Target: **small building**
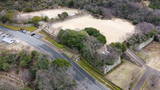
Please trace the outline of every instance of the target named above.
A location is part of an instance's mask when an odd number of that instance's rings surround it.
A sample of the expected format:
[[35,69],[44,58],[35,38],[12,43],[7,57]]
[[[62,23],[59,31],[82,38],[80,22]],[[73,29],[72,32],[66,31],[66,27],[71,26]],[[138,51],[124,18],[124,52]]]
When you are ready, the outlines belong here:
[[7,43],[11,44],[15,42],[16,41],[10,38],[4,37],[6,38],[4,38],[1,40]]
[[104,46],[98,50],[98,54],[100,55],[96,56],[100,58],[104,60],[103,61],[111,62],[111,59],[114,63],[110,65],[108,64],[107,66],[107,64],[102,67],[103,73],[106,74],[120,64],[121,62],[120,54],[112,48],[108,46],[104,45],[106,46]]

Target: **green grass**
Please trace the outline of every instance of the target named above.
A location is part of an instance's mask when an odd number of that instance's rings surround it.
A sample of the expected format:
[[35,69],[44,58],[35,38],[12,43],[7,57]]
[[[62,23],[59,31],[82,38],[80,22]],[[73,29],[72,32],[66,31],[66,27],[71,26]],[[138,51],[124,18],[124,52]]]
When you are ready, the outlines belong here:
[[22,27],[23,29],[29,31],[33,32],[33,31],[37,30],[37,27],[31,26],[29,27]]
[[17,31],[22,29],[33,32],[33,30],[34,32],[37,28],[33,26],[25,27],[19,27],[10,25],[4,24],[0,24],[0,26],[2,26],[10,29],[15,30]]
[[81,65],[79,66],[81,67],[92,76],[105,85],[113,90],[122,90],[122,89],[111,82],[104,77],[103,74],[102,74],[98,71],[96,70],[98,69],[96,69],[92,66],[89,64],[88,63],[88,62],[84,60],[79,60],[81,61],[77,61],[77,64]]
[[20,28],[18,27],[13,26],[4,24],[0,24],[0,26],[1,26],[14,30],[20,30]]
[[64,49],[66,47],[63,45],[58,43],[52,38],[51,37],[49,34],[44,31],[40,31],[41,34],[45,35],[45,39],[54,45],[59,48]]

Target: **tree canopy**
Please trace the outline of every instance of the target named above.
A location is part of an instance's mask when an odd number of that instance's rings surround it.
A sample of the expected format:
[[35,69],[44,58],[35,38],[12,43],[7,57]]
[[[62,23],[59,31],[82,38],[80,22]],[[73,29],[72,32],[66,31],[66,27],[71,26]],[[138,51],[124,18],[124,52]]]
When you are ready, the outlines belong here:
[[98,39],[101,43],[105,44],[106,43],[106,39],[105,36],[100,33],[97,29],[93,28],[89,27],[91,28],[85,28],[84,31],[85,31],[91,36],[95,36],[93,37],[97,38],[97,41]]
[[[13,69],[13,70],[17,70],[17,71],[25,69],[26,71],[26,69],[31,73],[26,75],[30,75],[26,77],[31,77],[31,81],[27,81],[26,83],[28,83],[23,90],[60,90],[75,90],[76,86],[76,82],[73,78],[71,74],[70,76],[67,72],[70,68],[71,64],[67,61],[63,59],[58,59],[60,58],[53,60],[49,59],[49,57],[36,51],[29,52],[25,51],[22,51],[17,53],[13,53],[6,51],[0,53],[0,71],[9,71]],[[5,88],[7,87],[4,87],[1,89]]]

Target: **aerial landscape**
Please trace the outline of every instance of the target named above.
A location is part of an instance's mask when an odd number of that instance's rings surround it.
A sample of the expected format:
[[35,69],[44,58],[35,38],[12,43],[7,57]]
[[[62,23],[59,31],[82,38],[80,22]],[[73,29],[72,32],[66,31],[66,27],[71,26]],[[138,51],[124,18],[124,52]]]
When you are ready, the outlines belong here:
[[160,0],[0,0],[0,90],[160,90],[160,16]]

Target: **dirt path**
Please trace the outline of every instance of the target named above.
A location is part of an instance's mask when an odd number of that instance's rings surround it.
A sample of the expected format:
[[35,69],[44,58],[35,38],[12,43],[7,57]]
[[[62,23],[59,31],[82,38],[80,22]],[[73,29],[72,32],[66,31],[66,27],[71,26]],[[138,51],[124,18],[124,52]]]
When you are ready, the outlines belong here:
[[21,21],[27,20],[35,16],[48,16],[48,18],[51,18],[49,19],[53,18],[57,18],[59,13],[60,14],[63,12],[67,12],[69,16],[73,16],[78,13],[80,12],[80,11],[76,9],[64,8],[59,8],[57,9],[51,9],[38,11],[27,13],[19,13],[16,18],[19,20],[23,20]]

